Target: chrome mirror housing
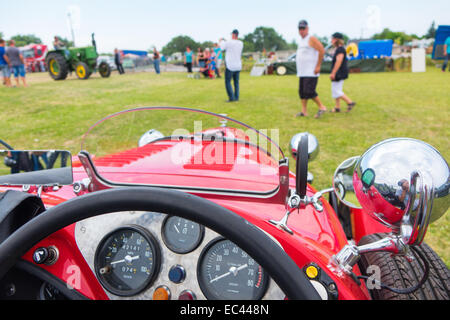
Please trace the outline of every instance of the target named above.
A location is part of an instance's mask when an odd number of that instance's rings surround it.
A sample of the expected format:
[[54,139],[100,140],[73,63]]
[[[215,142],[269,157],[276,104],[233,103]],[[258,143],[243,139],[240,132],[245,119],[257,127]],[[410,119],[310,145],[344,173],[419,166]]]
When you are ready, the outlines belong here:
[[155,129],[150,129],[150,130],[144,133],[140,138],[138,142],[138,146],[141,147],[154,141],[164,137],[164,136],[162,133]]
[[418,140],[407,138],[396,138],[383,141],[371,147],[358,159],[353,172],[353,185],[356,196],[364,210],[373,217],[387,226],[393,229],[395,233],[400,234],[405,244],[412,245],[420,244],[423,240],[429,223],[437,220],[448,210],[450,203],[449,191],[450,185],[450,172],[448,164],[439,152],[429,144]]
[[297,157],[297,150],[299,143],[301,139],[301,136],[306,135],[308,136],[308,157],[309,161],[310,161],[314,160],[317,156],[319,152],[319,143],[317,139],[313,134],[307,132],[304,132],[296,134],[291,138],[290,143],[290,151],[293,158],[296,159]]
[[355,191],[353,184],[353,174],[356,168],[360,156],[354,156],[343,161],[337,168],[334,174],[333,179],[333,188],[336,195],[339,200],[349,207],[357,209],[361,209],[361,206],[356,196]]
[[[430,223],[438,219],[445,214],[449,207],[450,174],[449,165],[439,152],[429,144],[418,140],[407,138],[395,138],[385,140],[371,147],[360,157],[355,157],[348,159],[341,164],[335,172],[333,184],[337,196],[348,205],[348,194],[355,195],[364,211],[393,230],[391,234],[375,242],[360,246],[348,244],[337,254],[332,257],[331,262],[347,273],[352,275],[352,270],[362,254],[369,252],[381,251],[409,255],[409,246],[420,245],[423,240]],[[351,175],[353,189],[348,183]]]

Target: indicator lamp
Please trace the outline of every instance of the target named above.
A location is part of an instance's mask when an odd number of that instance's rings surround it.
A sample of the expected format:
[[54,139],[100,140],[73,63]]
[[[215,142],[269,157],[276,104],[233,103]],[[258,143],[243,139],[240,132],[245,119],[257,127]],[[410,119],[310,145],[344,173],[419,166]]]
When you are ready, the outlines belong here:
[[305,272],[308,277],[308,278],[313,279],[317,278],[319,274],[319,271],[317,267],[313,265],[311,265],[306,268]]
[[156,288],[153,294],[153,300],[170,300],[171,296],[171,294],[170,289],[166,286],[163,285]]
[[183,282],[186,276],[186,272],[184,268],[180,265],[176,265],[172,267],[171,268],[168,275],[170,281],[171,281],[174,283],[179,283]]

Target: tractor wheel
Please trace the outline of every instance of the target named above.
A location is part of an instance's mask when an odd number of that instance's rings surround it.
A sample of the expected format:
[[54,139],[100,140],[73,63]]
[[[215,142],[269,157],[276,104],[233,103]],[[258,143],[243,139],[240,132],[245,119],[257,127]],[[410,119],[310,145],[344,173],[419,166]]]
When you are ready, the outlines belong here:
[[99,74],[100,72],[101,77],[106,78],[108,78],[109,77],[111,73],[111,69],[107,62],[101,62],[98,68]]
[[91,73],[87,64],[83,62],[78,62],[75,67],[75,71],[78,78],[82,80],[85,80],[89,78],[91,74]]
[[[427,259],[430,268],[428,278],[422,286],[417,290],[409,294],[403,294],[395,293],[384,288],[369,290],[373,299],[378,300],[450,300],[450,272],[446,265],[434,251],[427,244],[423,243],[416,247]],[[393,256],[387,252],[373,252],[373,253],[362,254],[359,264],[362,273],[369,276],[366,272],[369,266],[377,266],[380,271],[380,282],[392,288],[403,289],[414,286],[423,278],[423,272],[422,263],[419,258],[411,261],[402,256]],[[381,239],[386,234],[372,234],[362,238],[358,245],[370,243]]]
[[65,58],[62,54],[56,53],[50,53],[46,59],[46,62],[50,76],[55,80],[62,80],[66,79],[69,71],[69,66]]

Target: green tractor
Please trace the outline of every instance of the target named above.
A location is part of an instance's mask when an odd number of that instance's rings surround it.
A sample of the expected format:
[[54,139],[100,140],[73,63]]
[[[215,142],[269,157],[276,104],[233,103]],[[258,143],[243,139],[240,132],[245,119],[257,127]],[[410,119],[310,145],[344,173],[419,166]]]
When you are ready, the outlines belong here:
[[[69,72],[75,72],[79,79],[88,79],[92,73],[97,69],[97,60],[98,56],[94,34],[92,34],[92,46],[77,48],[63,48],[51,51],[49,51],[46,57],[46,62],[50,76],[55,80],[62,80],[66,79]],[[111,69],[107,62],[101,62],[98,67],[98,71],[103,78],[109,77],[111,73]]]

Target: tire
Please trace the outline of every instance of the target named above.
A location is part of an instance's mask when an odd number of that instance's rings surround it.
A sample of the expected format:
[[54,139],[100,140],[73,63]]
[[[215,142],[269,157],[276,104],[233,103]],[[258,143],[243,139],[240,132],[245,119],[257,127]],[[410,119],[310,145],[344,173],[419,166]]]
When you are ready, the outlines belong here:
[[276,69],[277,74],[280,75],[285,75],[287,72],[287,68],[284,66],[278,66]]
[[106,78],[110,77],[111,73],[111,67],[105,62],[101,62],[99,65],[98,70],[101,76],[101,77]]
[[54,80],[62,80],[66,79],[69,71],[69,66],[65,58],[62,54],[54,52],[49,54],[46,59],[47,68],[50,75]]
[[85,80],[89,78],[91,74],[90,70],[86,63],[82,62],[78,62],[75,67],[75,72],[77,76],[80,80]]
[[[428,278],[420,288],[412,293],[408,294],[401,294],[390,291],[386,289],[374,289],[369,291],[374,300],[450,300],[450,274],[449,270],[445,264],[427,244],[423,243],[421,245],[414,247],[426,257],[429,264],[430,269]],[[417,259],[410,262],[404,256],[393,256],[387,252],[375,252],[362,255],[359,264],[362,274],[371,276],[365,273],[369,266],[374,265],[380,267],[380,280],[383,284],[393,288],[404,289],[414,286],[423,278],[423,270]],[[358,244],[361,245],[373,242],[382,239],[387,234],[372,234],[362,238]]]

